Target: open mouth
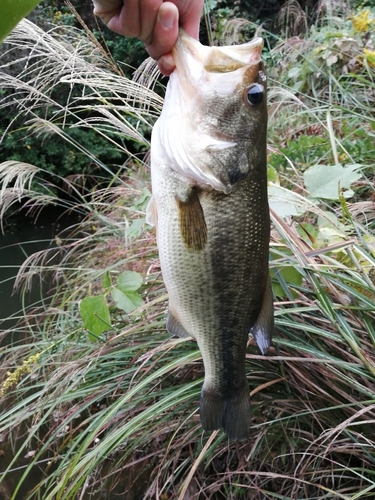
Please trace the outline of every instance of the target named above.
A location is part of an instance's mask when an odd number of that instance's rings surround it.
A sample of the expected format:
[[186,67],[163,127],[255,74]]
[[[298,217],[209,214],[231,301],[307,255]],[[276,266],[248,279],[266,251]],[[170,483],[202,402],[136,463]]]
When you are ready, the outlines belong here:
[[184,53],[190,55],[195,61],[200,63],[204,70],[209,73],[229,73],[250,65],[255,64],[260,61],[263,44],[263,39],[258,37],[245,44],[234,46],[213,47],[203,46],[199,42],[188,35],[181,29],[179,39],[174,50],[174,54],[177,60],[184,57]]

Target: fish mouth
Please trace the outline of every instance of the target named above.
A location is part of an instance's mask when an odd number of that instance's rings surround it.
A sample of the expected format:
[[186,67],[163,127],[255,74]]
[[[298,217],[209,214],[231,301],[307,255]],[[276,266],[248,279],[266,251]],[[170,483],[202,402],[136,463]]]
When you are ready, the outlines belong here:
[[264,43],[262,37],[257,37],[247,43],[233,46],[211,47],[202,45],[201,43],[188,35],[184,30],[180,29],[179,37],[172,52],[178,72],[185,72],[183,68],[189,68],[190,77],[195,74],[200,66],[199,74],[203,70],[208,73],[230,73],[242,68],[246,68],[260,62],[263,47]]
[[[239,161],[244,155],[245,148],[240,143],[249,141],[248,131],[244,128],[239,130],[238,123],[245,123],[248,115],[244,95],[244,89],[258,80],[261,69],[261,53],[263,46],[263,39],[259,37],[245,44],[234,46],[212,47],[204,46],[181,30],[172,52],[176,66],[175,71],[171,74],[167,89],[166,101],[168,105],[162,109],[167,125],[176,123],[170,132],[161,141],[168,152],[168,157],[173,158],[174,169],[186,178],[205,189],[209,187],[226,194],[230,193],[234,185],[239,182],[247,170],[234,168],[231,174],[225,164],[229,158]],[[176,126],[184,123],[184,128]],[[234,121],[232,126],[230,120]]]

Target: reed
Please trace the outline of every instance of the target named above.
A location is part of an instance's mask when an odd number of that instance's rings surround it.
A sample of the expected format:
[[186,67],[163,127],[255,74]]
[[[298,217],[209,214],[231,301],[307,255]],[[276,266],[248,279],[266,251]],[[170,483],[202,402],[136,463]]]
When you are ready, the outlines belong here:
[[[270,198],[273,224],[270,257],[276,308],[276,327],[273,345],[265,357],[260,355],[253,340],[249,340],[247,355],[248,378],[252,393],[253,423],[250,440],[231,444],[220,431],[207,436],[199,426],[198,403],[203,376],[202,359],[194,340],[169,338],[165,330],[166,292],[161,278],[154,233],[144,223],[149,184],[147,147],[150,130],[163,102],[152,86],[152,67],[140,72],[142,80],[132,81],[122,76],[89,34],[68,28],[46,33],[25,20],[8,39],[9,50],[23,44],[29,48],[24,71],[11,79],[4,71],[0,76],[1,84],[19,88],[14,97],[22,113],[27,111],[32,118],[28,131],[66,136],[64,129],[67,117],[73,116],[77,127],[91,127],[128,157],[124,167],[113,170],[102,164],[88,151],[80,150],[112,176],[94,190],[86,188],[81,176],[63,180],[73,196],[64,209],[81,213],[82,221],[68,233],[61,234],[55,248],[29,258],[20,269],[16,285],[22,291],[31,285],[33,277],[52,277],[56,291],[50,301],[26,310],[17,327],[17,340],[2,349],[2,405],[0,434],[5,442],[14,444],[14,458],[0,476],[5,484],[13,469],[22,466],[23,474],[11,498],[17,498],[23,481],[38,468],[43,476],[26,498],[46,500],[96,498],[111,491],[124,494],[140,488],[142,498],[211,499],[373,498],[375,489],[375,446],[373,428],[375,417],[375,273],[373,154],[365,147],[373,137],[374,67],[362,58],[362,71],[335,76],[332,66],[320,66],[329,85],[296,91],[288,77],[280,75],[280,64],[297,64],[306,54],[288,39],[269,54],[275,68],[270,70]],[[0,166],[2,215],[16,199],[31,208],[60,202],[55,189],[44,188],[42,171],[36,166],[7,161]],[[360,173],[346,191],[337,190],[336,198],[312,197],[304,173],[316,165],[347,167],[361,162]],[[137,292],[143,303],[126,313],[112,295],[122,274],[130,271],[143,277]],[[110,320],[95,333],[86,329],[80,306],[86,297],[103,297]],[[82,88],[82,94],[62,105],[54,101],[54,119],[42,120],[34,109],[52,104],[54,85]],[[347,143],[354,140],[360,123],[364,148],[359,153]],[[310,140],[300,156],[291,145],[303,136]],[[137,156],[125,146],[129,140],[143,146]],[[314,79],[315,66],[304,80]],[[90,109],[92,118],[78,119]]]

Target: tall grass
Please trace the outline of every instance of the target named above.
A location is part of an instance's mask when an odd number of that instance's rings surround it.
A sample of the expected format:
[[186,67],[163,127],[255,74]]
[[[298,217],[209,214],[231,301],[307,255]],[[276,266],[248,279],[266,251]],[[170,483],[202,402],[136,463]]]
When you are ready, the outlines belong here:
[[[7,482],[12,470],[21,466],[22,474],[11,498],[17,499],[23,483],[39,469],[43,477],[25,497],[47,500],[97,498],[112,491],[121,495],[141,489],[140,497],[162,499],[247,498],[256,499],[373,498],[375,490],[375,445],[373,429],[375,414],[375,288],[374,284],[375,252],[373,220],[373,157],[365,146],[361,158],[363,176],[352,186],[356,195],[347,200],[342,193],[335,201],[312,198],[305,184],[304,171],[318,163],[331,167],[344,152],[353,164],[359,155],[348,149],[343,126],[353,138],[360,123],[365,134],[363,143],[373,136],[374,70],[369,64],[360,72],[334,79],[330,66],[319,66],[330,85],[311,91],[296,90],[287,79],[272,82],[270,93],[270,175],[274,182],[270,194],[273,224],[270,261],[276,303],[274,343],[266,357],[259,355],[253,340],[249,340],[247,355],[248,378],[252,392],[253,422],[251,438],[247,442],[229,443],[222,431],[206,435],[199,426],[198,403],[203,376],[202,358],[193,340],[169,338],[165,330],[166,293],[162,282],[153,232],[143,224],[148,194],[147,148],[150,129],[163,103],[150,83],[130,81],[122,76],[89,35],[68,29],[45,34],[29,22],[22,23],[8,41],[11,50],[21,44],[30,47],[24,69],[17,77],[2,72],[1,83],[20,89],[14,97],[22,111],[31,113],[30,130],[64,135],[64,118],[73,114],[78,126],[91,127],[109,138],[129,159],[104,186],[101,178],[98,190],[87,189],[80,175],[64,181],[73,195],[65,209],[79,211],[83,219],[72,235],[60,237],[56,248],[27,259],[19,273],[16,285],[21,289],[31,285],[33,276],[52,277],[56,292],[49,303],[27,311],[16,328],[18,338],[2,349],[2,406],[0,434],[8,446],[14,446],[14,457],[1,474],[0,481]],[[3,211],[15,200],[22,200],[27,208],[59,202],[55,189],[46,189],[39,168],[8,162],[1,164]],[[109,292],[123,271],[141,272],[143,305],[127,314],[117,306]],[[103,294],[110,307],[111,324],[94,338],[85,328],[79,307],[84,297]],[[63,84],[70,89],[79,84],[82,94],[62,105],[54,101],[55,117],[46,122],[33,109],[50,105],[55,85]],[[302,135],[310,139],[306,152],[322,139],[326,147],[316,148],[313,160],[297,155],[290,145]],[[290,59],[304,57],[304,51],[279,55],[286,42],[271,53],[276,71]],[[126,147],[128,139],[143,145],[138,156]],[[58,252],[58,265],[51,259]],[[95,162],[90,151],[83,151]]]

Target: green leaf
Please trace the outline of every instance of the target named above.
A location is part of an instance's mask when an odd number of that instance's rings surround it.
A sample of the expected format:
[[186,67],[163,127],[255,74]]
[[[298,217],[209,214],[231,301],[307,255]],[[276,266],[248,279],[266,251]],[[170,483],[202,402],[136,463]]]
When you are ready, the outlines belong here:
[[28,14],[39,4],[40,0],[0,0],[0,42],[4,40],[4,39],[21,20]]
[[104,295],[98,295],[94,296],[85,297],[81,302],[80,307],[80,314],[84,324],[84,326],[89,332],[89,336],[90,340],[94,341],[105,331],[109,330],[111,327],[110,317],[107,302]]
[[302,276],[300,272],[293,266],[286,266],[281,269],[281,273],[283,276],[286,282],[292,285],[296,285],[300,286],[302,283]]
[[104,290],[108,290],[112,285],[111,278],[109,272],[107,271],[104,275],[102,281],[102,287]]
[[118,308],[128,313],[143,305],[143,299],[137,292],[143,282],[143,278],[139,273],[131,271],[125,271],[119,275],[117,283],[115,287],[112,291],[112,297]]
[[336,200],[339,200],[340,190],[344,189],[343,194],[345,198],[353,197],[354,193],[350,188],[352,183],[360,179],[362,175],[358,170],[360,166],[358,165],[351,165],[343,167],[339,164],[334,166],[320,165],[315,165],[304,172],[304,180],[306,188],[312,198]]
[[272,280],[272,286],[274,294],[278,297],[286,298],[287,295],[282,284],[288,288],[292,296],[297,297],[296,291],[289,289],[290,285],[300,286],[302,283],[302,276],[300,272],[293,266],[286,266],[281,268],[271,268],[270,273]]
[[271,165],[267,165],[267,180],[268,182],[272,182],[278,184],[279,184],[279,178],[277,170]]
[[210,12],[214,9],[215,9],[217,4],[217,0],[205,0],[204,5],[205,8],[205,12],[209,13]]
[[145,224],[145,218],[141,218],[133,221],[129,227],[126,231],[126,237],[130,239],[131,240],[138,237],[142,234],[143,228]]
[[149,201],[151,196],[151,192],[146,188],[143,188],[141,192],[140,197],[135,201],[131,207],[131,209],[145,210]]
[[300,222],[296,228],[298,233],[300,237],[310,244],[315,243],[317,236],[318,238],[319,231],[316,226],[306,222]]
[[143,300],[141,296],[135,291],[129,291],[125,292],[117,287],[115,287],[111,293],[112,297],[115,302],[117,307],[127,313],[129,313],[135,309],[143,305]]
[[143,278],[139,273],[131,271],[125,271],[119,275],[116,287],[124,293],[126,294],[129,292],[135,291],[139,289],[143,282]]
[[301,73],[301,68],[297,65],[296,65],[288,71],[288,77],[291,78],[295,79],[299,77]]
[[269,204],[271,209],[277,213],[280,217],[284,217],[290,215],[300,215],[305,212],[308,205],[306,205],[306,200],[296,193],[276,184],[269,183],[268,188]]

